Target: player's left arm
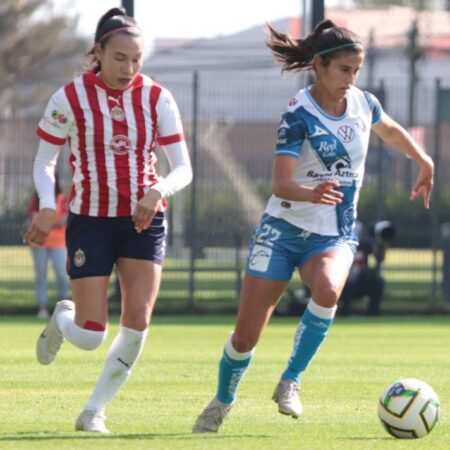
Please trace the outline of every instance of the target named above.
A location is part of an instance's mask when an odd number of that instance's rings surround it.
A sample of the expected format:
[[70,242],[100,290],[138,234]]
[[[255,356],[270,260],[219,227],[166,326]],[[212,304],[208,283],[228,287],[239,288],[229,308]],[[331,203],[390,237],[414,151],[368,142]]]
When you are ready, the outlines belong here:
[[404,154],[414,160],[419,166],[419,171],[414,185],[411,192],[410,200],[414,200],[422,195],[424,200],[424,208],[429,209],[431,189],[433,185],[434,169],[434,164],[432,160],[404,128],[384,112],[382,112],[380,120],[371,128],[388,146]]

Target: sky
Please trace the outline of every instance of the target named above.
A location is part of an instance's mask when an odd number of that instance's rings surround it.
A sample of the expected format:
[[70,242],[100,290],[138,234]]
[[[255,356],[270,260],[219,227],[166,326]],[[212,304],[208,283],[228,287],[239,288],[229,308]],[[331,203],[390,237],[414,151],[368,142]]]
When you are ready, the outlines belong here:
[[[281,18],[299,16],[302,9],[303,0],[158,0],[134,0],[135,17],[143,29],[147,48],[151,48],[154,38],[209,38],[221,35],[226,35]],[[92,36],[95,30],[96,24],[101,15],[110,8],[121,5],[121,0],[53,0],[57,12],[63,12],[70,15],[79,15],[79,29],[84,35]],[[333,6],[338,0],[327,0],[326,5]]]

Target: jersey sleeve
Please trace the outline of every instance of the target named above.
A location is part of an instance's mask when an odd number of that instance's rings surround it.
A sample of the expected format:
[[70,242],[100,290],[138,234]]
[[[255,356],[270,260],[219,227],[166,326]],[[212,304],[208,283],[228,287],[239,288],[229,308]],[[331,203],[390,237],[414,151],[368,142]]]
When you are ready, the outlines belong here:
[[177,105],[171,93],[167,89],[162,89],[156,108],[158,120],[157,126],[158,130],[158,136],[157,143],[162,146],[173,144],[179,142],[184,141],[184,136],[182,123],[180,113]]
[[296,116],[295,112],[287,111],[283,115],[277,131],[277,142],[275,152],[275,156],[291,156],[297,158],[300,156],[302,146],[306,135],[304,126],[301,120]]
[[372,94],[366,91],[364,93],[372,113],[372,126],[376,125],[381,120],[382,112],[383,114],[383,109],[378,99]]
[[71,124],[70,118],[71,114],[70,107],[64,93],[64,89],[62,88],[55,93],[50,99],[45,110],[44,115],[40,121],[36,131],[38,136],[42,139],[54,145],[63,145],[66,141]]

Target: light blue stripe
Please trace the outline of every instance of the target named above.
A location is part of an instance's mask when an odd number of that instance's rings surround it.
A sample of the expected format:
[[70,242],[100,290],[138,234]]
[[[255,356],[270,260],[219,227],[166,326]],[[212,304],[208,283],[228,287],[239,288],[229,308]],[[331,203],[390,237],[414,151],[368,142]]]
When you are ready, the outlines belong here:
[[295,156],[297,159],[300,155],[297,153],[284,150],[280,150],[282,151],[277,151],[276,150],[275,155],[283,155],[281,154],[291,155]]

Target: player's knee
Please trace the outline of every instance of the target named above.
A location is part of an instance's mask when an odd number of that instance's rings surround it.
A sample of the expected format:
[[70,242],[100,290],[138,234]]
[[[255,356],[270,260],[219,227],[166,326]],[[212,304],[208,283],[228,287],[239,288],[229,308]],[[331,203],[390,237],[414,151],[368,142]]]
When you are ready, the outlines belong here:
[[236,352],[241,353],[246,353],[252,351],[256,345],[257,344],[256,339],[254,339],[250,336],[241,336],[234,334],[231,340],[231,342],[232,346]]
[[144,305],[144,306],[131,309],[129,307],[122,315],[122,323],[127,325],[125,326],[135,330],[144,331],[148,327],[150,315],[151,312],[148,305]]
[[83,327],[79,327],[78,332],[76,338],[76,344],[79,348],[87,351],[91,351],[96,349],[103,343],[107,336],[107,329],[99,323],[95,322],[86,321]]
[[312,297],[315,301],[317,303],[322,306],[327,307],[331,307],[335,306],[339,298],[340,293],[338,287],[332,284],[328,284],[326,285],[322,285],[312,289]]

